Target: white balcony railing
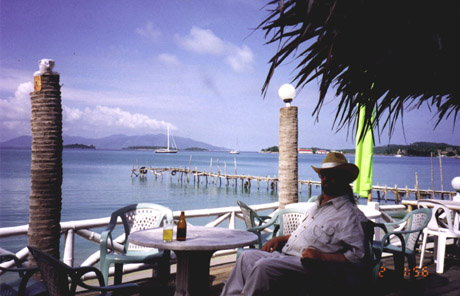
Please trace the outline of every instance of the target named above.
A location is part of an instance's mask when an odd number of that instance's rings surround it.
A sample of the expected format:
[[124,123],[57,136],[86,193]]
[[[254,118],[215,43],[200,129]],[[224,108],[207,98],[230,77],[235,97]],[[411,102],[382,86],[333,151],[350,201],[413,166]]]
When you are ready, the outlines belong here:
[[[110,220],[110,216],[103,218],[61,222],[61,231],[65,238],[64,245],[63,262],[72,267],[75,249],[74,236],[76,234],[89,241],[100,244],[100,234],[93,229],[107,226]],[[189,210],[185,211],[186,218],[190,220],[194,218],[208,217],[212,220],[204,226],[213,227],[219,226],[228,220],[228,228],[235,229],[236,219],[244,220],[241,211],[237,205],[233,207],[227,207],[207,209]],[[8,227],[0,228],[0,238],[19,236],[27,236],[28,225],[22,225],[20,226]],[[99,262],[100,256],[100,252],[96,251],[83,261],[82,266],[92,266]],[[274,210],[278,208],[278,202],[250,206],[257,211],[270,210]],[[124,272],[130,272],[147,268],[146,264],[129,264],[124,267]],[[15,254],[22,261],[26,259],[29,253],[27,247],[25,246]],[[120,237],[115,240],[119,243],[114,245],[115,250],[122,251],[122,245],[123,237]],[[217,251],[215,255],[228,254],[236,251],[234,250]],[[13,266],[14,262],[10,261],[0,265],[4,267],[9,267]],[[180,211],[173,212],[174,218],[179,219]],[[0,249],[0,253],[5,252],[12,253],[8,250]],[[113,275],[113,267],[109,272]],[[121,219],[117,222],[121,225]]]

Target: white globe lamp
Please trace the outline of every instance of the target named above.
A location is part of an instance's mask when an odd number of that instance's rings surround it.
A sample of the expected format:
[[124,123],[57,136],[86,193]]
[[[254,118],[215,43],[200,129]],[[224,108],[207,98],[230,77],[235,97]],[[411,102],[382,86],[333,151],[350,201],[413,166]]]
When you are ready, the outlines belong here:
[[281,99],[286,103],[286,107],[292,106],[290,104],[295,96],[296,96],[296,91],[294,87],[290,84],[284,84],[279,88],[278,93]]
[[457,191],[457,192],[456,196],[453,197],[454,201],[460,202],[460,177],[456,177],[452,179],[451,184],[454,190]]

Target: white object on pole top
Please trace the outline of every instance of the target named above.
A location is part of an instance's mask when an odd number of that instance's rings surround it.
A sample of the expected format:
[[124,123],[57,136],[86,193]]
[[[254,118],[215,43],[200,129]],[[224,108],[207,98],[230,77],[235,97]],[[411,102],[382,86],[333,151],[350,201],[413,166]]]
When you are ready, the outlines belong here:
[[53,69],[55,65],[55,61],[51,59],[41,59],[38,63],[39,67],[39,71],[34,72],[34,76],[37,76],[45,74],[45,73],[55,75],[59,75],[59,73],[54,71],[53,70]]
[[289,107],[291,102],[296,95],[296,91],[294,87],[290,84],[283,84],[279,89],[278,93],[282,100],[286,103],[286,107]]
[[452,179],[451,184],[454,190],[457,191],[456,197],[455,195],[452,200],[460,202],[460,177],[456,177]]
[[451,184],[455,191],[456,190],[458,192],[460,192],[460,177],[456,177],[452,179]]

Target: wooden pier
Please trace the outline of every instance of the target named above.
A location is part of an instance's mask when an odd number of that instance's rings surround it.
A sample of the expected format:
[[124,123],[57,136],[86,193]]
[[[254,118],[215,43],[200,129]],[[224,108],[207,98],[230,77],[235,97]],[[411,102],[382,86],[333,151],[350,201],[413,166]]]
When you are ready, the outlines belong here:
[[[228,175],[226,165],[223,173],[218,166],[217,172],[212,172],[212,162],[211,160],[210,171],[185,168],[164,168],[144,167],[132,168],[131,177],[135,177],[146,178],[149,172],[154,175],[155,179],[169,178],[172,183],[175,178],[177,183],[192,183],[197,185],[224,186],[245,189],[252,189],[252,185],[255,184],[258,191],[264,188],[268,191],[277,191],[279,179],[275,176],[271,177],[254,176],[241,174],[237,174],[236,163],[234,173]],[[456,195],[456,191],[450,191],[426,189],[420,189],[417,181],[416,188],[402,187],[395,186],[393,187],[377,185],[373,185],[372,192],[373,200],[378,202],[400,204],[403,199],[407,200],[412,199],[427,199],[434,198],[450,200]],[[320,188],[322,182],[311,180],[303,180],[299,179],[298,182],[300,195],[304,186],[307,186],[307,196],[311,198],[313,187]]]
[[132,168],[131,177],[136,176],[136,177],[145,178],[150,171],[154,175],[155,179],[162,178],[167,174],[172,182],[175,177],[179,183],[188,183],[212,185],[227,186],[246,188],[251,188],[252,183],[257,183],[257,190],[260,190],[260,186],[261,182],[265,182],[267,190],[277,190],[278,179],[276,176],[272,177],[262,177],[245,175],[221,173],[219,170],[217,173],[181,168],[152,168],[142,167],[138,168]]

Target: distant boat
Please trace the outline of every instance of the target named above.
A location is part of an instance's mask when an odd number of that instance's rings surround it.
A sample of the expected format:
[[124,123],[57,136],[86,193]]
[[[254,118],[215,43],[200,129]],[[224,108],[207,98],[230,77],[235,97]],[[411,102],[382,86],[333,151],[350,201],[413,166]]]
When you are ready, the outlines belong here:
[[172,136],[171,134],[172,143],[171,143],[172,148],[170,148],[170,135],[169,126],[168,124],[167,131],[167,149],[163,148],[155,150],[155,153],[177,153],[178,151],[178,150],[173,137]]
[[236,149],[234,149],[229,152],[231,154],[240,154],[239,150],[238,149],[238,140],[237,138],[236,145]]
[[393,156],[400,158],[398,157],[403,157],[403,155],[401,151],[401,149],[398,149],[397,153]]

